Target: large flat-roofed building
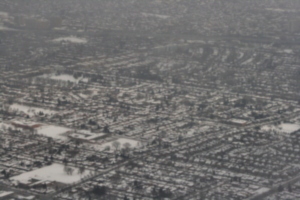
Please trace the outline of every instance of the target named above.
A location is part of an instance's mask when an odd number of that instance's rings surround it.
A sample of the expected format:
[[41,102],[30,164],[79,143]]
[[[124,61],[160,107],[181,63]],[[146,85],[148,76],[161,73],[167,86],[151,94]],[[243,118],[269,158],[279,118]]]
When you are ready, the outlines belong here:
[[14,121],[10,123],[17,128],[27,129],[31,129],[30,130],[38,128],[42,126],[41,124],[30,122],[17,121]]
[[232,119],[228,121],[228,123],[239,126],[243,126],[247,125],[248,122],[246,120],[240,119]]
[[14,194],[14,192],[10,191],[0,191],[0,198],[1,200],[5,200],[12,199],[12,198]]

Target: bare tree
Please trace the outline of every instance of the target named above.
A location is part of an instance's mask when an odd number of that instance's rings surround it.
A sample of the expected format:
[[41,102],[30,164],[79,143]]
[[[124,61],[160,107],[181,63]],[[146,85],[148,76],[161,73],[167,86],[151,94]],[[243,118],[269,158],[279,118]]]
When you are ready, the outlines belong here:
[[83,164],[80,168],[79,166],[78,173],[79,174],[83,174],[85,171],[85,166]]
[[123,145],[126,150],[129,150],[131,146],[131,144],[127,142],[123,144]]
[[121,142],[115,141],[112,143],[112,145],[115,149],[116,152],[119,148],[121,144],[119,143]]
[[72,175],[74,171],[74,169],[70,167],[66,166],[64,166],[64,173],[65,171],[67,175]]
[[74,170],[73,168],[69,167],[68,166],[67,173],[68,175],[72,175]]

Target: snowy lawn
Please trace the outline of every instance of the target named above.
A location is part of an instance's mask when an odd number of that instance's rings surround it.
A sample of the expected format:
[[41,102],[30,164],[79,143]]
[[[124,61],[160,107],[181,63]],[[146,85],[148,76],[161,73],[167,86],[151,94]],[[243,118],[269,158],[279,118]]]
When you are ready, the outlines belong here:
[[291,49],[286,49],[282,52],[286,53],[291,54],[293,53],[293,50]]
[[22,183],[30,183],[31,178],[32,179],[43,180],[54,181],[62,183],[69,184],[80,181],[81,179],[82,178],[90,173],[87,169],[82,174],[78,173],[78,169],[76,168],[70,167],[75,170],[73,171],[72,175],[68,175],[65,171],[64,169],[64,165],[58,164],[52,164],[52,165],[28,172],[22,174],[11,178],[12,181],[18,181]]
[[244,65],[252,63],[254,58],[249,58],[249,59],[242,63],[241,65]]
[[60,42],[65,41],[73,43],[83,44],[87,43],[87,39],[83,38],[79,38],[74,36],[70,36],[68,37],[63,37],[52,40],[54,42]]
[[0,122],[0,130],[4,130],[10,128],[14,129],[15,127],[8,123]]
[[63,81],[69,82],[67,81],[74,83],[78,83],[79,81],[86,82],[88,81],[88,79],[81,77],[80,77],[76,79],[71,75],[65,74],[58,75],[52,74],[46,74],[48,75],[44,75],[40,77],[54,80]]
[[4,12],[0,11],[0,17],[8,17],[8,13],[6,12]]
[[10,107],[10,110],[15,110],[21,112],[23,112],[30,116],[34,116],[35,114],[39,114],[39,112],[43,112],[45,114],[52,115],[56,113],[56,111],[49,110],[41,108],[25,106],[25,105],[16,104],[12,104]]
[[63,127],[56,126],[52,125],[46,125],[37,129],[37,132],[38,134],[53,138],[54,139],[66,140],[68,138],[62,134],[64,134],[71,130],[71,129]]
[[281,124],[277,126],[272,125],[264,126],[263,125],[262,130],[267,131],[276,131],[280,133],[288,133],[288,134],[296,131],[300,129],[300,125],[299,124],[295,124],[285,123],[283,124]]
[[282,124],[278,127],[284,132],[287,133],[291,133],[296,131],[300,129],[300,125],[296,124],[292,124],[286,123],[287,124]]
[[114,145],[116,142],[118,145],[117,149],[124,149],[128,144],[128,147],[132,149],[133,148],[139,147],[141,145],[140,142],[135,140],[123,138],[119,138],[119,139],[109,142],[103,144],[99,146],[100,145],[95,145],[95,148],[101,150],[107,149],[108,148],[110,149],[109,152],[114,152],[116,148]]
[[156,17],[162,19],[167,19],[171,17],[167,15],[163,15],[148,13],[142,13],[143,16],[148,17]]
[[262,187],[262,188],[259,189],[255,191],[255,193],[256,195],[264,193],[269,191],[271,189],[267,188]]

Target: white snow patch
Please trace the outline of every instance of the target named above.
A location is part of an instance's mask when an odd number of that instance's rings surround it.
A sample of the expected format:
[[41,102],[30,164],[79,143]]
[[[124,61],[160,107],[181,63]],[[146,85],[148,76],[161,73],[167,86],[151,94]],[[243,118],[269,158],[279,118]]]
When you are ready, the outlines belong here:
[[115,149],[115,147],[113,147],[113,143],[116,142],[120,143],[119,149],[121,149],[125,148],[124,145],[124,144],[128,143],[130,144],[130,148],[134,148],[139,146],[140,144],[140,142],[135,140],[123,138],[119,138],[119,139],[109,142],[105,143],[100,146],[100,150],[103,150],[108,147],[110,148],[110,152],[113,152]]
[[72,167],[74,171],[72,175],[67,175],[65,171],[64,170],[64,165],[58,164],[52,164],[52,165],[28,172],[22,174],[11,178],[11,180],[16,181],[27,184],[30,183],[31,178],[32,179],[36,179],[42,181],[46,181],[46,180],[50,181],[54,181],[62,183],[69,184],[77,182],[81,180],[81,178],[89,174],[89,171],[87,170],[82,174],[78,174],[78,169]]
[[5,122],[0,122],[0,130],[8,129],[9,128],[13,128],[11,129],[16,128],[10,124],[4,123]]
[[202,40],[187,40],[187,43],[195,43],[206,44],[206,42]]
[[263,188],[265,187],[261,188],[255,191],[255,193],[256,195],[264,193],[269,191],[269,188]]
[[281,124],[279,127],[282,131],[287,133],[291,133],[300,129],[300,125],[296,124],[291,124],[285,123],[287,124]]
[[292,9],[288,9],[274,8],[267,8],[265,9],[269,11],[282,12],[296,12],[297,10]]
[[300,129],[300,125],[296,124],[284,123],[285,124],[281,124],[277,126],[271,125],[264,126],[263,125],[262,130],[267,131],[275,131],[281,133],[286,133],[288,134],[296,131]]
[[216,56],[218,55],[218,48],[213,48],[213,55]]
[[208,131],[210,128],[210,126],[204,126],[200,128],[199,131],[202,132]]
[[61,127],[52,125],[46,125],[37,129],[37,132],[38,134],[53,138],[54,139],[66,140],[68,138],[62,134],[64,134],[72,130],[70,129],[65,127]]
[[291,49],[286,49],[285,48],[284,53],[292,54],[293,52],[293,50]]
[[0,17],[4,17],[7,18],[8,17],[8,13],[6,12],[4,12],[0,11]]
[[162,15],[149,13],[142,13],[143,16],[148,17],[156,17],[162,19],[167,19],[171,16],[166,15]]
[[3,31],[14,31],[16,29],[13,29],[0,25],[0,30]]
[[88,79],[86,78],[80,77],[76,79],[71,75],[65,74],[56,75],[54,74],[47,74],[40,77],[45,78],[55,80],[70,82],[77,83],[80,81],[84,82],[88,82]]
[[251,58],[242,63],[242,65],[244,65],[249,64],[253,62],[253,58]]
[[244,52],[239,52],[239,56],[238,59],[240,59],[244,56]]
[[56,113],[56,111],[54,111],[46,109],[41,108],[33,107],[17,104],[13,104],[10,106],[10,110],[17,110],[15,111],[23,112],[29,115],[29,116],[33,116],[37,114],[39,114],[39,112],[44,112],[42,113],[52,115]]
[[187,136],[193,136],[195,134],[195,130],[193,129],[192,129],[187,132]]
[[74,43],[83,44],[87,43],[87,39],[83,38],[79,38],[74,36],[70,36],[68,37],[63,37],[52,40],[54,42],[62,42],[64,41]]

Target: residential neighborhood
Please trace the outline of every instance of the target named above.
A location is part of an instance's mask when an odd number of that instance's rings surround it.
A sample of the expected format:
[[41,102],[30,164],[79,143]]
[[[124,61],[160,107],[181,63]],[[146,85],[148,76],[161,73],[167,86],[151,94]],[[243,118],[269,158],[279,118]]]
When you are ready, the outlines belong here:
[[300,2],[289,0],[255,0],[251,1],[233,0],[198,0],[194,1],[124,0],[112,1],[54,0],[1,0],[0,7],[0,199],[65,200],[239,200],[275,200],[300,199],[300,24],[297,20],[300,16]]

